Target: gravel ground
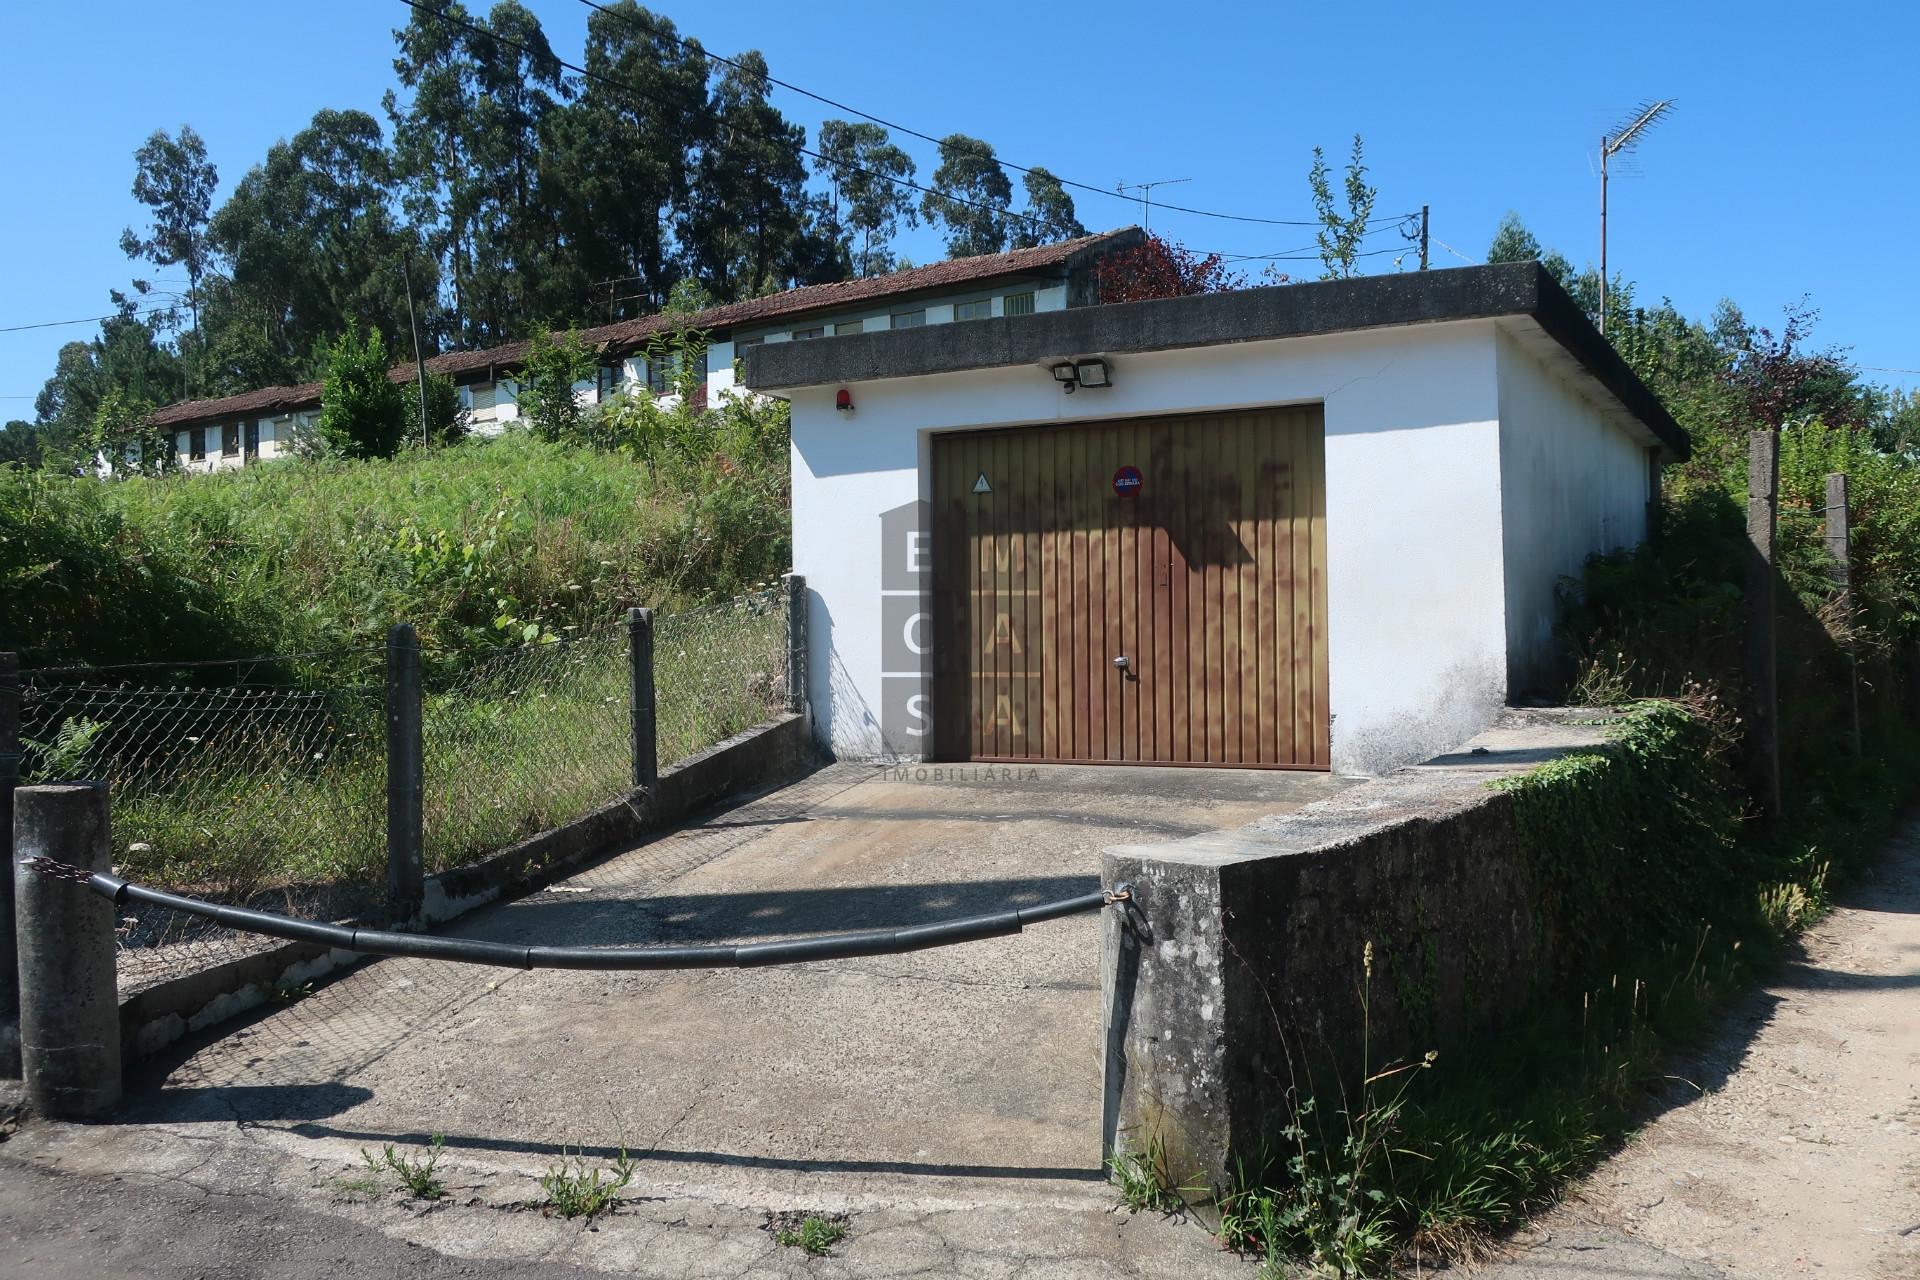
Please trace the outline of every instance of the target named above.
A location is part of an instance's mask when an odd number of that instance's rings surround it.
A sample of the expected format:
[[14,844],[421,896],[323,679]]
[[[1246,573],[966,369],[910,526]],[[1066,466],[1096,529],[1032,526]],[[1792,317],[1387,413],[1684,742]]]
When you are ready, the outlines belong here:
[[1676,1068],[1676,1102],[1560,1207],[1522,1237],[1518,1258],[1493,1272],[1498,1280],[1687,1277],[1770,1280],[1817,1276],[1865,1280],[1912,1280],[1920,1275],[1920,822],[1893,841],[1875,875],[1806,937],[1794,961],[1732,1014],[1716,1042]]

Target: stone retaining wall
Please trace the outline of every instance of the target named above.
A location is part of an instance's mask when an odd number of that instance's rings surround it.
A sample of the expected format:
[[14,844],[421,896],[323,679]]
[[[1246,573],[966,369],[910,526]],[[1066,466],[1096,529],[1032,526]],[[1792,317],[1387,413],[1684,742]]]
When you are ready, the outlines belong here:
[[1533,900],[1511,799],[1486,784],[1574,749],[1602,747],[1605,733],[1592,712],[1515,712],[1459,753],[1375,779],[1294,813],[1170,844],[1116,847],[1106,851],[1103,880],[1135,885],[1129,909],[1103,915],[1106,1070],[1105,1139],[1139,1149],[1162,1143],[1176,1178],[1227,1188],[1237,1167],[1258,1162],[1294,1083],[1308,1094],[1307,1072],[1356,1060],[1365,1040],[1374,1066],[1441,1047],[1521,1007],[1546,956],[1534,929]]

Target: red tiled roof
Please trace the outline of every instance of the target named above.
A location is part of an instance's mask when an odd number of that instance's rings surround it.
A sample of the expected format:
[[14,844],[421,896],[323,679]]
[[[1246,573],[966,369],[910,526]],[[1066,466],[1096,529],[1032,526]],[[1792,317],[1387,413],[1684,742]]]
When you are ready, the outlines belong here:
[[191,425],[219,418],[286,412],[295,409],[310,408],[319,404],[321,384],[316,382],[292,386],[269,387],[220,398],[190,400],[160,408],[150,418],[155,426]]
[[[1142,236],[1136,228],[1130,227],[1042,246],[990,255],[952,259],[885,275],[802,287],[741,302],[725,304],[683,317],[649,316],[578,331],[588,346],[624,353],[639,348],[650,337],[680,324],[711,331],[809,313],[834,310],[884,298],[900,298],[923,292],[1008,276],[1069,270],[1077,260]],[[296,386],[263,388],[228,397],[181,402],[156,411],[151,420],[156,426],[188,426],[236,416],[290,412],[319,406],[321,384],[309,383]],[[447,352],[427,359],[428,371],[454,377],[490,369],[516,366],[524,356],[529,343],[521,341],[475,351]],[[389,371],[396,382],[415,378],[415,366],[408,362]]]

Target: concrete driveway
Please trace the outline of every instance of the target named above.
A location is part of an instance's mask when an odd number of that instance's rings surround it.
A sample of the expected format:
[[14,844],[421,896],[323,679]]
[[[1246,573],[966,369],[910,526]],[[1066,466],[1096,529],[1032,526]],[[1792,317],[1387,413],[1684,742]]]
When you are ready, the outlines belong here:
[[[160,1063],[119,1127],[32,1127],[0,1151],[76,1174],[159,1178],[274,1196],[464,1258],[517,1258],[647,1275],[948,1272],[954,1274],[1246,1274],[1197,1227],[1116,1213],[1099,1162],[1098,922],[1089,915],[1037,925],[1023,934],[924,952],[769,969],[645,974],[529,973],[395,959],[375,963]],[[968,766],[901,770],[838,764],[773,793],[642,844],[546,891],[462,922],[465,936],[574,944],[724,941],[925,922],[1082,893],[1096,886],[1101,848],[1236,826],[1299,807],[1343,785],[1322,774],[1185,769]],[[603,1160],[625,1148],[640,1158],[629,1205],[594,1231],[515,1209],[540,1196],[536,1178],[568,1151]],[[443,1133],[452,1199],[434,1210],[342,1188],[364,1148],[422,1143]],[[850,1212],[853,1231],[831,1259],[809,1261],[760,1230],[768,1211]]]

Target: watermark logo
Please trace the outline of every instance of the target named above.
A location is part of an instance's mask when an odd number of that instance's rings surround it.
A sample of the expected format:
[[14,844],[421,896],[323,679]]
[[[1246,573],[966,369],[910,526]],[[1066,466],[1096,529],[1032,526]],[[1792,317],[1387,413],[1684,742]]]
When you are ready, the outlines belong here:
[[881,514],[881,733],[888,750],[902,756],[924,756],[932,751],[931,675],[933,668],[933,618],[929,607],[934,581],[928,503],[914,501]]

